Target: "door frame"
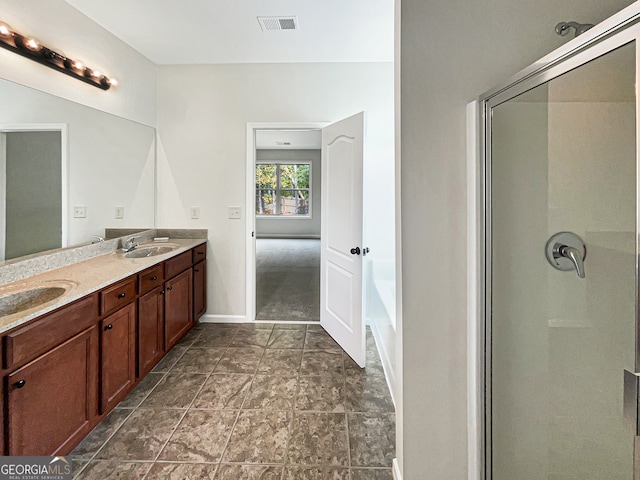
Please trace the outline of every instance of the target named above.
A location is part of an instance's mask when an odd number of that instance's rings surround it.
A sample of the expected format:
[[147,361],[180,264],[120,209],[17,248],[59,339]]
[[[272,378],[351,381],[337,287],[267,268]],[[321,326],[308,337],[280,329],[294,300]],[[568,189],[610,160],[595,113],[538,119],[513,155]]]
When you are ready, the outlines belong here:
[[[69,173],[68,150],[68,124],[62,123],[42,123],[44,124],[35,123],[33,124],[0,124],[0,173],[0,195],[3,199],[6,194],[6,133],[33,132],[60,132],[61,138],[61,247],[62,249],[68,246],[69,204]],[[5,243],[5,232],[6,212],[3,208],[0,212],[0,261],[4,261]]]
[[[636,41],[636,66],[640,64],[640,4],[634,3],[520,72],[505,83],[481,95],[477,103],[468,107],[468,164],[469,170],[468,189],[468,266],[469,270],[468,295],[469,356],[468,371],[468,446],[469,480],[492,480],[491,424],[492,420],[491,411],[491,236],[491,109],[498,105],[632,41]],[[636,98],[636,135],[640,139],[640,101]],[[639,343],[636,339],[635,366],[636,372],[640,371]],[[640,330],[640,308],[636,304],[636,338]],[[640,263],[636,263],[636,283],[640,275]],[[636,231],[640,225],[639,216],[636,220]],[[636,149],[636,164],[640,165]],[[636,252],[640,251],[640,245],[636,245]],[[640,204],[636,209],[637,215],[640,211]]]
[[256,308],[256,287],[255,224],[256,216],[254,211],[255,185],[256,146],[255,135],[257,130],[303,130],[316,129],[320,130],[332,122],[247,122],[246,145],[246,189],[245,193],[246,213],[245,235],[246,241],[246,287],[245,322],[255,322]]

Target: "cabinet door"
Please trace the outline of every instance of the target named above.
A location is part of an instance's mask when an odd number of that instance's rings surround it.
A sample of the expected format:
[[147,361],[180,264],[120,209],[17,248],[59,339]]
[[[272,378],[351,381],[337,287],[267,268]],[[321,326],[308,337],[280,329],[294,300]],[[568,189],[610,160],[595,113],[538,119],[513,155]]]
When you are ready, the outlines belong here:
[[172,348],[192,326],[193,311],[192,308],[192,269],[189,269],[165,283],[165,332],[166,350]]
[[141,377],[147,374],[162,357],[164,352],[164,291],[161,286],[138,299],[138,376]]
[[7,376],[8,434],[8,454],[16,456],[32,455],[37,456],[47,456],[57,454],[67,454],[87,432],[91,419],[97,415],[97,365],[98,337],[95,325],[79,334]]
[[135,382],[135,330],[136,325],[135,310],[135,304],[130,304],[101,321],[101,353],[100,357],[101,379],[101,413],[108,411],[126,395]]
[[194,310],[194,321],[196,321],[206,312],[206,261],[202,261],[193,266],[193,286],[194,292],[193,296]]

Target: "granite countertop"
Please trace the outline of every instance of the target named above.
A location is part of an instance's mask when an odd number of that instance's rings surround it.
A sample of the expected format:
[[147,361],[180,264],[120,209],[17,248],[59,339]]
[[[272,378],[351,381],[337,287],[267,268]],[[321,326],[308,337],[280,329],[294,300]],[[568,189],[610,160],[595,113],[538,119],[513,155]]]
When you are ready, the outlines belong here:
[[54,299],[20,312],[0,317],[0,334],[16,327],[44,314],[54,310],[155,265],[180,254],[198,245],[206,243],[207,239],[184,239],[174,238],[165,243],[157,242],[151,242],[139,245],[138,249],[148,246],[179,245],[176,249],[170,252],[150,257],[136,258],[127,258],[124,253],[114,251],[73,264],[57,268],[17,281],[5,284],[0,286],[0,297],[12,293],[34,288],[52,287],[61,286],[67,290],[64,294]]

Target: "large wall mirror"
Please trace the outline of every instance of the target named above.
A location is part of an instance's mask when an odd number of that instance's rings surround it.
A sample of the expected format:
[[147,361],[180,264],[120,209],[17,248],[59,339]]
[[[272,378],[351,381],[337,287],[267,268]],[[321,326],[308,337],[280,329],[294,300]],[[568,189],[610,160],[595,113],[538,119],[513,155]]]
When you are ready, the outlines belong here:
[[154,226],[155,132],[154,128],[11,82],[0,79],[0,97],[2,104],[0,111],[0,262],[59,248],[91,242],[93,236],[103,236],[105,228],[150,228]]

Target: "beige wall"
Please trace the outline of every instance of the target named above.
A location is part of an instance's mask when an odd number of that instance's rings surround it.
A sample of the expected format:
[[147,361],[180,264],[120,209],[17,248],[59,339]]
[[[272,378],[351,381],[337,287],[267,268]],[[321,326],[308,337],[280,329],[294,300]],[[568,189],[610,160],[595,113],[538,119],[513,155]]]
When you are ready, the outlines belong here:
[[[374,258],[393,256],[393,65],[389,63],[360,63],[356,64],[249,64],[193,66],[161,66],[158,71],[158,173],[158,226],[177,228],[208,228],[211,253],[208,266],[208,315],[215,319],[244,318],[246,302],[246,209],[253,209],[253,205],[246,205],[246,123],[271,122],[311,122],[336,121],[361,111],[366,111],[365,182],[374,183],[381,172],[391,171],[378,182],[389,187],[365,193],[365,234]],[[228,206],[242,206],[242,220],[227,219]],[[201,206],[200,220],[188,219],[189,206]]]
[[556,35],[553,29],[558,21],[573,19],[598,23],[629,4],[631,0],[560,0],[471,2],[459,0],[401,0],[401,120],[402,253],[403,317],[402,321],[403,417],[398,432],[404,444],[399,454],[405,480],[462,480],[467,478],[466,295],[466,213],[465,110],[467,103],[568,40]]

